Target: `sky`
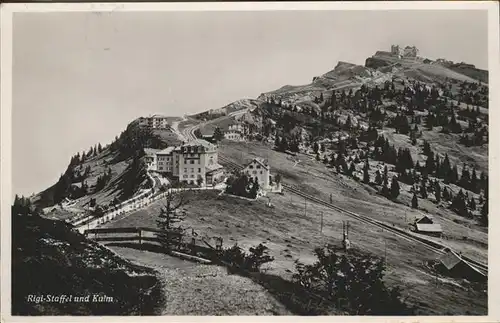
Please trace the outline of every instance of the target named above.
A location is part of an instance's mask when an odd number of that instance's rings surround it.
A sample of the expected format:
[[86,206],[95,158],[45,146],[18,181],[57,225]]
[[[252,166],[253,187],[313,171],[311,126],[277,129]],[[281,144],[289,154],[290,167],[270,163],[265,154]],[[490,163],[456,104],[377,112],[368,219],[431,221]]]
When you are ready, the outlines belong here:
[[13,104],[12,108],[13,144],[13,194],[28,195],[38,192],[55,183],[68,164],[71,156],[98,143],[108,144],[135,118],[155,113],[178,116],[224,106],[241,98],[255,98],[260,94],[287,85],[308,84],[314,77],[328,72],[340,61],[362,64],[378,50],[390,50],[390,44],[418,46],[420,56],[468,62],[487,70],[487,11],[456,10],[409,11],[257,11],[209,12],[15,13],[13,20]]

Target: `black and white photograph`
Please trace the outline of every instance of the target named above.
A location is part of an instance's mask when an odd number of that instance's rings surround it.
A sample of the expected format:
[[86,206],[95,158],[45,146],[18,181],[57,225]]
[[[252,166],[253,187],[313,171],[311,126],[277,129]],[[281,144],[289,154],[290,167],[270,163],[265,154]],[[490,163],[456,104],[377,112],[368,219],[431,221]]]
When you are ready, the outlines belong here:
[[493,229],[489,216],[495,197],[490,198],[490,165],[495,149],[490,150],[490,107],[500,104],[489,86],[498,87],[498,2],[445,2],[425,3],[314,3],[228,3],[150,4],[101,4],[34,5],[2,5],[2,218],[2,320],[22,316],[357,316],[424,317],[488,317],[496,312],[492,283]]

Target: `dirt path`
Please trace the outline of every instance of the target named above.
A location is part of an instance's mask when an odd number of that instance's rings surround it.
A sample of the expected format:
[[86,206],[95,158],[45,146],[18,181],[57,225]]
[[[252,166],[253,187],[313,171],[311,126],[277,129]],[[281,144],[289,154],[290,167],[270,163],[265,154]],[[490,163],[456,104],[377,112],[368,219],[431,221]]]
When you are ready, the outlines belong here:
[[116,253],[134,263],[154,269],[158,272],[158,276],[164,287],[166,302],[162,315],[285,315],[292,315],[289,311],[263,288],[249,279],[227,273],[226,269],[218,266],[197,264],[162,254],[119,247],[109,247]]

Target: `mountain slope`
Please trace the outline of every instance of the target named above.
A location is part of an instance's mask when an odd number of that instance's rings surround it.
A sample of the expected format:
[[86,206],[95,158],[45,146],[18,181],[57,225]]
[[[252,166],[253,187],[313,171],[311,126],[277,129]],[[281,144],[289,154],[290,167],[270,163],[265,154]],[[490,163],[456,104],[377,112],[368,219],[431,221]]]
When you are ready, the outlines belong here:
[[[160,313],[163,300],[161,285],[154,271],[130,263],[117,256],[107,249],[86,239],[63,222],[44,219],[34,215],[15,215],[12,220],[12,315],[156,315]],[[68,298],[57,300],[49,297],[59,297],[64,294]],[[87,297],[79,302],[75,297]]]

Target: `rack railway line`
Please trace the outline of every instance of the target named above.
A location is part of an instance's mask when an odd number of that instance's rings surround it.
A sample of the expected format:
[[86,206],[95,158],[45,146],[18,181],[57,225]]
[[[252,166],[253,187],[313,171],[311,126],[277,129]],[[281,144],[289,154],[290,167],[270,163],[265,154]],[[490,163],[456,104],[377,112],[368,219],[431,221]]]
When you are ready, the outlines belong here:
[[[325,201],[315,196],[305,193],[296,185],[282,183],[283,189],[291,193],[302,197],[308,200],[346,215],[360,222],[380,228],[400,238],[423,246],[438,255],[443,255],[450,248],[435,242],[430,241],[424,238],[414,236],[402,229],[394,227],[366,216],[347,210]],[[488,272],[488,266],[485,264],[469,258],[467,257],[462,257],[463,260],[483,275],[487,276]],[[244,168],[243,167],[224,156],[219,153],[219,157],[220,163],[230,170],[239,171]]]

